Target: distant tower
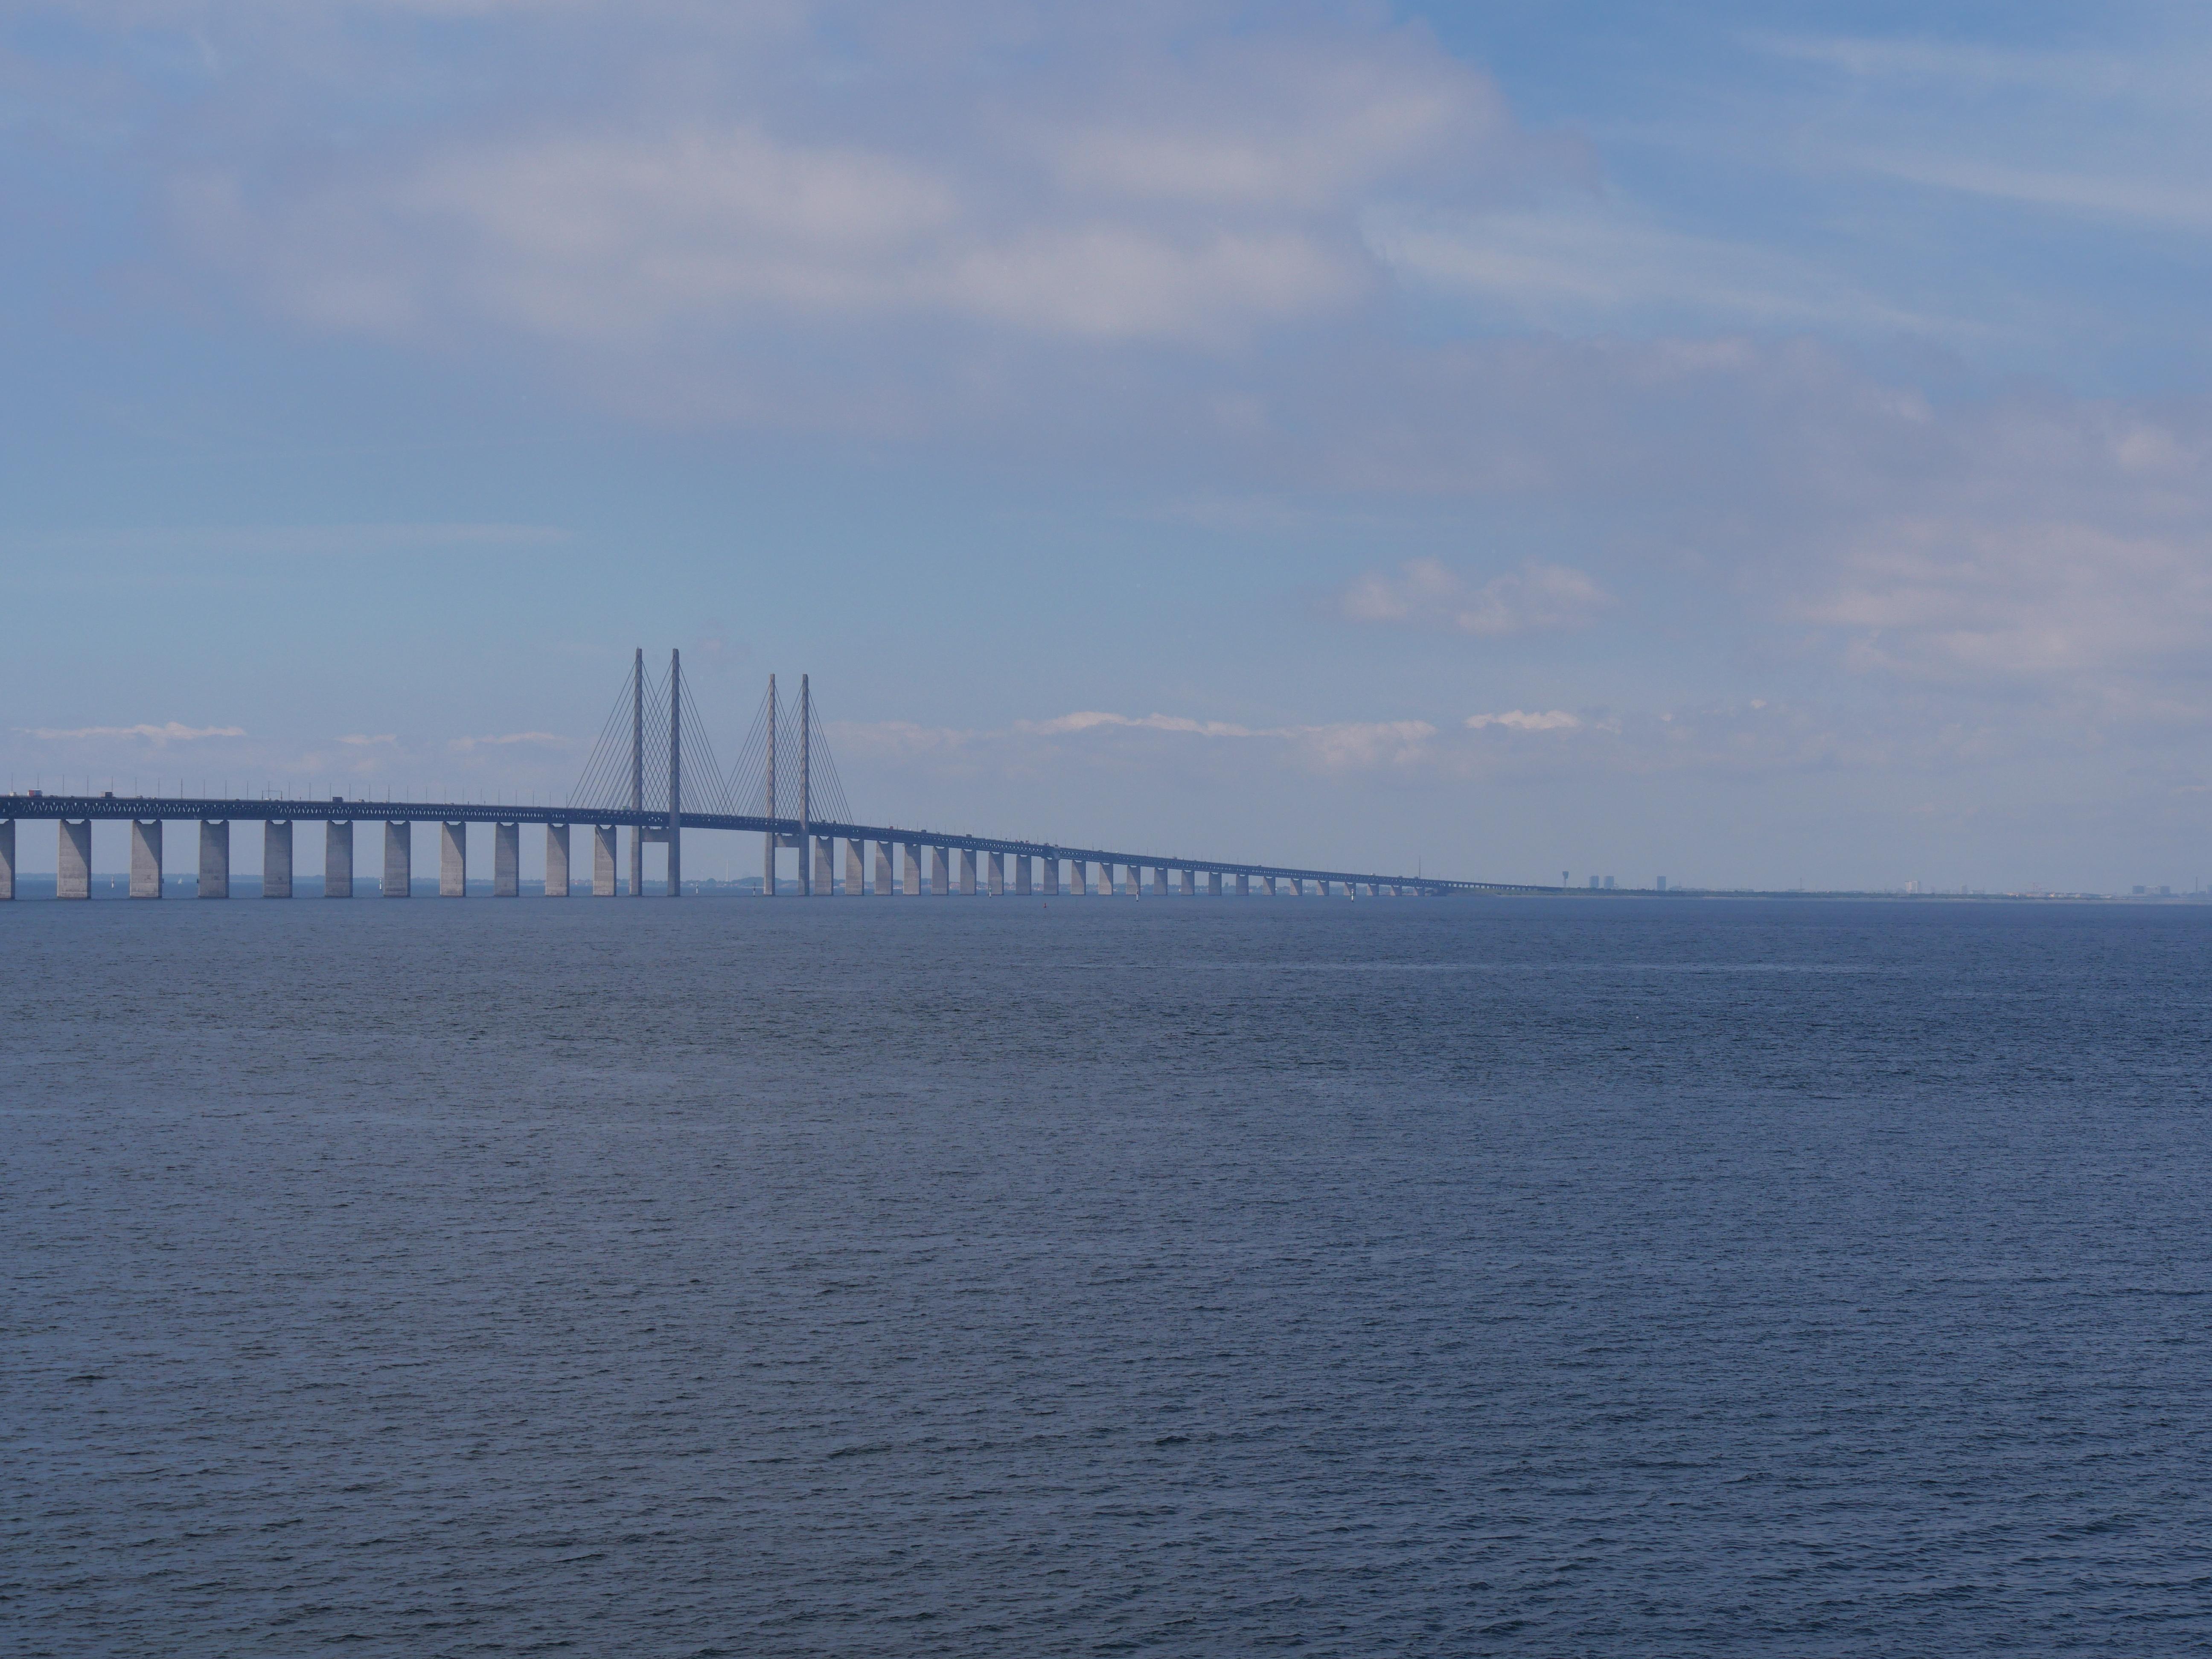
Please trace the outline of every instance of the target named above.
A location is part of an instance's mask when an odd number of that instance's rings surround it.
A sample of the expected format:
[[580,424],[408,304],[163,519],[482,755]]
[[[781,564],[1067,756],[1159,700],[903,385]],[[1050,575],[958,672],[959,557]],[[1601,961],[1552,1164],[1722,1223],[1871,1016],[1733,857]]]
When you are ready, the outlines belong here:
[[777,706],[775,676],[770,674],[768,690],[765,816],[771,821],[764,840],[763,895],[771,896],[776,894],[776,863],[777,832],[774,823],[776,815],[776,735]]

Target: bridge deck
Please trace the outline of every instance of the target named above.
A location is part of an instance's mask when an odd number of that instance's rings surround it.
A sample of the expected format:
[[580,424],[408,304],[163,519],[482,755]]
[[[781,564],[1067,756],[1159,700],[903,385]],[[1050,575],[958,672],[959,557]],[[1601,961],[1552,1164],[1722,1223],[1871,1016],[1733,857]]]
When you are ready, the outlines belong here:
[[[219,821],[535,823],[615,825],[665,831],[669,816],[665,811],[587,810],[576,807],[471,803],[60,794],[38,793],[0,794],[0,820]],[[910,844],[956,850],[1261,878],[1390,887],[1433,895],[1560,892],[1560,888],[1241,862],[993,837],[913,828],[757,816],[683,811],[678,815],[681,828]]]

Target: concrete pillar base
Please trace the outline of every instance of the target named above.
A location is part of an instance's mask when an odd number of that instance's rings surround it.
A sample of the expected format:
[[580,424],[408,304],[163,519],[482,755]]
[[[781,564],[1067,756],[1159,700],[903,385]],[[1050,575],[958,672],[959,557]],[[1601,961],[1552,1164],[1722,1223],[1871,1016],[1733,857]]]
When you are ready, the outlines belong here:
[[406,898],[411,896],[411,823],[387,821],[385,826],[384,866],[380,892],[385,898]]
[[331,820],[326,823],[324,895],[326,898],[351,898],[353,895],[354,858],[354,825],[350,821]]
[[89,819],[73,823],[65,819],[59,822],[57,886],[58,898],[88,900],[91,858],[91,823]]
[[[158,820],[133,822],[131,829],[129,894],[131,898],[161,899],[163,892],[162,823]],[[88,875],[89,854],[88,820],[86,857]]]
[[592,892],[593,896],[613,896],[617,895],[618,830],[617,825],[593,825],[593,862]]
[[519,869],[520,823],[495,823],[494,827],[494,897],[519,897],[520,889]]
[[0,901],[13,901],[15,897],[15,822],[12,819],[0,819]]
[[294,895],[294,825],[289,821],[264,820],[264,869],[261,895],[265,898],[291,898]]
[[229,896],[229,824],[228,821],[202,821],[200,825],[198,897],[227,899]]
[[547,823],[544,896],[566,897],[569,896],[570,825],[563,823]]
[[864,877],[866,853],[866,842],[848,838],[845,843],[845,874],[844,894],[848,896],[866,896],[866,887]]
[[902,860],[902,886],[904,896],[920,896],[921,891],[922,850],[920,843],[905,843]]
[[441,823],[439,894],[441,897],[458,898],[466,896],[466,822]]
[[976,854],[973,849],[961,849],[959,853],[959,892],[964,896],[975,896],[977,891]]

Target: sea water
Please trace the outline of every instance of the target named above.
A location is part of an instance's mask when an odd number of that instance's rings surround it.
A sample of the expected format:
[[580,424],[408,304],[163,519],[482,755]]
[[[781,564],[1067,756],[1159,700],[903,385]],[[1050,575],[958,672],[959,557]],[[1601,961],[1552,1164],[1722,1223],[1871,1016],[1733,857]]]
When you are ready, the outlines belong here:
[[1158,898],[29,903],[0,906],[0,1079],[7,1343],[0,1381],[0,1643],[33,1654],[1425,1655],[2169,1654],[2212,1643],[2211,908],[1595,900],[1300,902]]

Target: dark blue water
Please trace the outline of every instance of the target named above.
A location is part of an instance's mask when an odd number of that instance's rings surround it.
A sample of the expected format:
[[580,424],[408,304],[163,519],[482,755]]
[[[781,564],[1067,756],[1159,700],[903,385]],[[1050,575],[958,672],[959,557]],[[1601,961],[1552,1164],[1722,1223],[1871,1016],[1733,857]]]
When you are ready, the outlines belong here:
[[2212,915],[2188,910],[1617,902],[1331,903],[1154,900],[0,905],[0,1082],[8,1329],[0,1434],[0,1644],[14,1654],[820,1654],[1862,1655],[2184,1651],[2212,1644],[2212,1142],[2207,1111]]

